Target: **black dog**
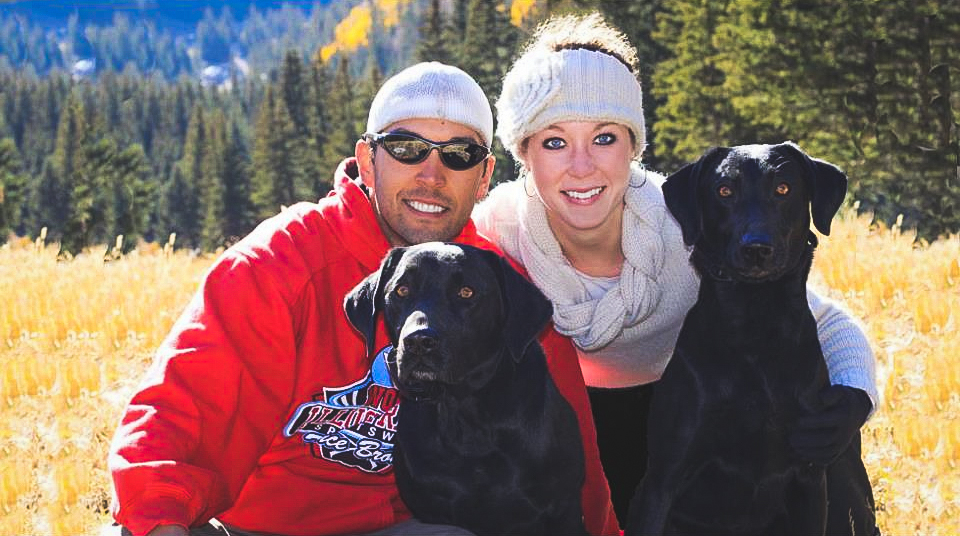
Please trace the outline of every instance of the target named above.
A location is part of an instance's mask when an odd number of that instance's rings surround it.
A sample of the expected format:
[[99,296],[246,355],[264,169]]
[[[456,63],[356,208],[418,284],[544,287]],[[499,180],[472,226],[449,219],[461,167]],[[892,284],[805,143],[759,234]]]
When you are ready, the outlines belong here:
[[582,519],[581,490],[585,476],[583,451],[576,414],[554,384],[537,337],[553,313],[549,301],[497,254],[465,245],[430,243],[391,250],[377,271],[360,284],[344,300],[348,318],[372,346],[378,314],[382,312],[393,349],[387,359],[391,376],[402,397],[394,455],[397,484],[402,498],[416,518],[424,522],[458,525],[480,535],[551,535],[586,534]]
[[[801,461],[790,447],[788,435],[797,420],[822,408],[821,392],[830,382],[806,294],[806,282],[817,240],[809,228],[811,216],[817,229],[826,235],[846,193],[846,176],[832,164],[810,158],[792,143],[714,149],[668,178],[663,188],[667,205],[681,227],[685,243],[694,246],[691,260],[702,277],[698,300],[685,319],[674,354],[654,390],[649,419],[649,468],[631,504],[627,534],[766,534],[770,535],[873,534],[875,529],[869,481],[859,456],[859,435],[830,468]],[[828,474],[847,495],[860,493],[864,511],[839,512],[828,525]],[[862,487],[854,491],[846,482],[855,482]]]

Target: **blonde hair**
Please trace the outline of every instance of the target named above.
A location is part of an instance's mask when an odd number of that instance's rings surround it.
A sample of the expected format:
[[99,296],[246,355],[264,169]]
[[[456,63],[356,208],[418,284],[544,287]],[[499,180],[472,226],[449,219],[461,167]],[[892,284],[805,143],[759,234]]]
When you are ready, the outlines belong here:
[[638,75],[638,52],[622,32],[607,23],[599,13],[595,12],[587,15],[568,15],[554,17],[540,24],[520,55],[522,56],[538,49],[544,49],[555,52],[565,50],[585,49],[603,53],[614,57],[626,66],[634,75]]

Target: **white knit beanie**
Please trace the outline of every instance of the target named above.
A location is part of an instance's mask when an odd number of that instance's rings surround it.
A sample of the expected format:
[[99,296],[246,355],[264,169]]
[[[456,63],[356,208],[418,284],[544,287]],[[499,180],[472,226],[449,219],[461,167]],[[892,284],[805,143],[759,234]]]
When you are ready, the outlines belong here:
[[465,125],[476,131],[481,137],[484,144],[490,146],[493,136],[493,117],[490,104],[482,89],[472,77],[458,68],[437,62],[423,62],[404,69],[389,79],[381,86],[370,107],[366,129],[368,133],[377,133],[387,126],[402,120],[419,118],[428,119],[440,119]]
[[504,78],[502,92],[496,104],[498,120],[497,135],[504,145],[520,161],[519,146],[524,139],[553,124],[566,121],[608,121],[626,125],[636,137],[635,157],[639,155],[646,143],[641,84],[627,66],[611,55],[586,49],[567,49],[556,51],[539,49],[529,51],[518,60]]

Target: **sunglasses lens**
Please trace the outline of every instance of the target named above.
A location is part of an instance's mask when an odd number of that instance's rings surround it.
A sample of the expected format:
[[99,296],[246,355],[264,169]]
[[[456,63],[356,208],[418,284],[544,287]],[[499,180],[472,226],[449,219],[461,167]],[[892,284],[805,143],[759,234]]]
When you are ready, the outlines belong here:
[[468,169],[476,165],[486,157],[487,152],[485,148],[479,145],[466,143],[455,143],[441,147],[440,152],[441,158],[444,164],[451,169],[459,171]]
[[381,142],[382,146],[389,152],[392,157],[401,162],[411,164],[417,163],[425,159],[430,150],[430,146],[421,140],[404,136],[394,135],[384,137]]

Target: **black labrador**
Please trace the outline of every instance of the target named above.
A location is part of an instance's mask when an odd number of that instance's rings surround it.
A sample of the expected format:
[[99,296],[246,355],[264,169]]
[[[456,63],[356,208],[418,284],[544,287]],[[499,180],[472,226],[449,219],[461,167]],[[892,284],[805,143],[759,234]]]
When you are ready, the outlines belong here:
[[378,315],[382,313],[392,348],[386,361],[402,399],[393,459],[400,496],[417,519],[425,522],[461,526],[478,535],[561,535],[586,534],[582,519],[581,490],[585,476],[583,451],[577,418],[571,405],[561,396],[548,371],[546,359],[537,337],[551,317],[552,307],[544,295],[497,254],[467,245],[431,243],[390,250],[379,270],[364,280],[345,299],[348,318],[372,346]]
[[[686,317],[674,353],[660,381],[655,385],[649,420],[649,468],[631,504],[626,535],[693,534],[762,534],[771,535],[874,534],[872,496],[859,453],[859,435],[831,467],[801,462],[788,445],[788,433],[796,420],[822,406],[819,394],[830,382],[818,338],[816,322],[807,303],[806,283],[817,241],[809,220],[824,234],[829,234],[831,221],[845,197],[847,177],[834,165],[809,157],[792,143],[715,148],[669,177],[662,188],[668,207],[680,225],[685,243],[694,245],[691,260],[702,279],[697,302]],[[863,493],[864,512],[839,513],[828,526],[828,474],[841,486],[866,481],[866,490],[844,490],[844,494]]]

